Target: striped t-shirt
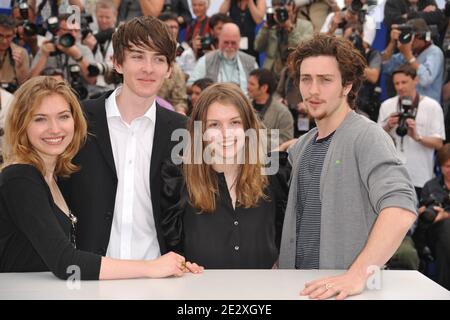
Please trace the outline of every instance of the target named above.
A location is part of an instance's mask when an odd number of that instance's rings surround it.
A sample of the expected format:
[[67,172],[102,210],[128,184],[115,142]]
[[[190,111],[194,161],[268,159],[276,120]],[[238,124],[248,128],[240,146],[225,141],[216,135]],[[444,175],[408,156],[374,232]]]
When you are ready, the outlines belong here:
[[298,193],[297,214],[296,265],[296,269],[318,269],[319,265],[321,214],[320,187],[320,181],[324,160],[334,133],[326,137],[318,140],[316,136],[306,148],[300,159],[300,163],[298,181]]

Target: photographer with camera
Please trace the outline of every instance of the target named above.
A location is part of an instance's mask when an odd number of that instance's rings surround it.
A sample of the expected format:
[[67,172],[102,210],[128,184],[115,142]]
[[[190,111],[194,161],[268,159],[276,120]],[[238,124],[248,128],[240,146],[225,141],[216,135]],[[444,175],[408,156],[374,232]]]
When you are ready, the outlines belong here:
[[97,78],[89,76],[88,65],[95,63],[91,50],[86,46],[79,43],[81,28],[80,23],[69,23],[68,20],[71,14],[61,14],[58,18],[54,17],[48,18],[48,25],[54,36],[51,40],[44,42],[36,56],[33,60],[31,73],[33,77],[39,75],[47,67],[54,67],[63,69],[65,75],[65,79],[74,86],[74,80],[77,85],[83,85],[83,83],[95,85]]
[[15,21],[17,29],[16,36],[14,42],[27,50],[30,59],[32,60],[39,50],[39,43],[46,38],[38,34],[39,28],[36,24],[36,16],[34,8],[28,4],[26,0],[22,0],[15,4],[12,10],[12,16]]
[[434,178],[427,182],[422,189],[421,200],[421,205],[418,211],[419,215],[418,225],[413,235],[414,240],[417,248],[421,254],[426,253],[425,247],[428,246],[435,261],[437,268],[437,282],[450,291],[450,144],[445,144],[437,153],[437,157],[442,175]]
[[[406,63],[416,70],[418,77],[418,83],[417,90],[419,94],[430,97],[439,102],[441,101],[441,94],[443,82],[444,61],[444,57],[441,49],[432,42],[431,30],[424,19],[413,19],[402,25],[392,25],[389,44],[385,49],[383,53],[383,73],[389,75],[398,67]],[[399,53],[393,54],[395,48],[398,48]]]
[[320,31],[323,34],[342,36],[347,29],[351,27],[356,28],[361,24],[363,27],[363,32],[365,36],[365,41],[371,45],[376,36],[376,25],[375,21],[371,16],[367,15],[367,7],[365,4],[364,0],[345,0],[345,7],[341,11],[329,14],[326,19]]
[[15,22],[11,17],[1,14],[0,15],[0,78],[1,86],[9,92],[13,93],[17,87],[28,79],[29,75],[29,60],[27,52],[25,49],[13,43],[12,41],[16,34]]
[[419,79],[415,69],[409,65],[402,65],[393,72],[393,81],[397,96],[389,99],[385,101],[381,104],[378,122],[383,128],[392,138],[395,144],[400,157],[405,164],[419,198],[421,193],[421,189],[427,181],[433,177],[434,155],[434,151],[441,148],[445,139],[445,133],[443,115],[442,109],[438,102],[427,96],[420,94],[416,88]]
[[210,49],[212,44],[212,38],[210,34],[209,19],[207,15],[207,11],[210,4],[210,0],[192,0],[192,8],[193,12],[196,17],[188,26],[186,29],[185,40],[193,49],[197,59],[204,55],[204,50]]
[[[384,9],[384,24],[390,33],[393,24],[405,24],[408,20],[420,18],[424,19],[428,25],[436,25],[441,35],[445,32],[446,22],[447,20],[442,10],[438,6],[435,0],[387,0]],[[389,41],[389,32],[388,37],[387,41]]]
[[304,40],[312,37],[313,31],[313,25],[308,21],[300,19],[296,19],[294,2],[286,4],[286,0],[272,0],[272,8],[268,8],[266,15],[266,21],[256,36],[254,46],[256,51],[267,54],[262,68],[272,71],[278,78],[286,64],[288,53],[288,48],[296,46]]
[[112,36],[114,32],[117,18],[117,10],[112,0],[100,0],[96,2],[95,12],[96,20],[98,24],[98,32],[93,34],[90,29],[82,41],[82,44],[87,46],[92,52],[96,63],[89,65],[88,70],[90,76],[97,76],[96,87],[90,87],[91,95],[95,93],[102,93],[108,90],[116,88],[110,80],[113,69],[112,55],[113,56]]

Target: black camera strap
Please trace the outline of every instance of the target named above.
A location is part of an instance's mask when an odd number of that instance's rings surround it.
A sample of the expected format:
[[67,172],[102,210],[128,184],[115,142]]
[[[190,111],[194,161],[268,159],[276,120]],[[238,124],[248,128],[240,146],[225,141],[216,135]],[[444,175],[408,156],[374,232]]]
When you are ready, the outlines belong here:
[[94,55],[94,57],[98,50],[100,47],[100,50],[103,60],[107,60],[106,59],[107,50],[111,43],[111,42],[110,38],[109,40],[102,44],[98,42],[97,43],[92,51]]

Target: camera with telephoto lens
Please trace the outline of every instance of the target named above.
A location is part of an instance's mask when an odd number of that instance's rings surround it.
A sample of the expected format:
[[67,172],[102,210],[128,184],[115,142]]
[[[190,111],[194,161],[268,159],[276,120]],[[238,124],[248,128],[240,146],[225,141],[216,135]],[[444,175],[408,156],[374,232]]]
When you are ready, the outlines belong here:
[[407,24],[400,24],[396,26],[395,29],[400,31],[399,40],[400,43],[405,44],[409,43],[412,39],[413,33],[413,27]]
[[97,62],[95,63],[89,64],[87,70],[88,68],[88,73],[89,77],[94,77],[99,75],[103,75],[107,74],[112,71],[113,67],[107,63],[101,62]]
[[449,204],[450,202],[448,198],[441,199],[437,196],[435,194],[431,193],[428,198],[423,200],[420,202],[420,206],[425,206],[425,211],[421,214],[420,215],[420,220],[427,224],[430,224],[434,222],[438,213],[434,208],[435,207],[439,207],[445,209],[443,210],[448,210]]
[[107,84],[118,84],[122,83],[122,76],[116,72],[112,64],[105,63],[95,62],[97,63],[89,64],[88,67],[88,76],[91,77],[95,77],[100,75],[104,76],[104,79]]
[[37,35],[39,31],[39,29],[37,25],[29,21],[29,6],[27,2],[27,0],[21,0],[19,4],[19,11],[22,18],[24,20],[22,24],[25,36],[31,37]]
[[398,121],[398,125],[396,129],[396,134],[401,137],[403,137],[407,135],[408,127],[406,121],[408,119],[415,119],[415,114],[413,114],[413,102],[411,97],[402,97],[401,100],[401,111],[398,115],[399,119]]
[[[69,48],[73,46],[74,45],[76,41],[75,37],[71,34],[70,33],[66,33],[58,37],[56,35],[59,29],[59,21],[58,17],[54,16],[48,18],[46,23],[47,29],[52,35],[52,37],[50,41],[54,44],[58,44],[65,48]],[[62,53],[58,49],[49,55],[54,56]]]
[[70,83],[72,88],[75,92],[80,100],[85,100],[88,96],[88,92],[87,88],[83,85],[82,81],[81,72],[80,66],[77,64],[72,64],[67,67],[69,68],[68,69],[70,74]]

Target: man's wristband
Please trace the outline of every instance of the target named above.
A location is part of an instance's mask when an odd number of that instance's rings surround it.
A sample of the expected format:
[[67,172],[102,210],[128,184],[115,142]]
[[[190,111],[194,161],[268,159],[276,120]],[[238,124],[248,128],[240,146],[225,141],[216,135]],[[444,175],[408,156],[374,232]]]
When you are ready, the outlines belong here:
[[417,142],[421,143],[423,139],[423,137],[419,135],[417,135],[416,140]]
[[82,55],[78,58],[74,58],[74,61],[78,63],[82,61],[83,59],[83,55]]

